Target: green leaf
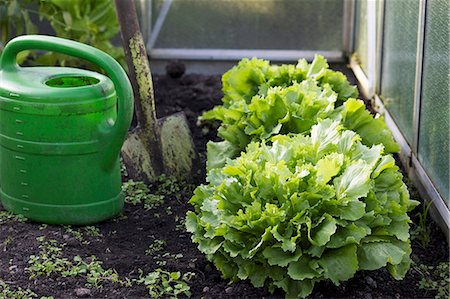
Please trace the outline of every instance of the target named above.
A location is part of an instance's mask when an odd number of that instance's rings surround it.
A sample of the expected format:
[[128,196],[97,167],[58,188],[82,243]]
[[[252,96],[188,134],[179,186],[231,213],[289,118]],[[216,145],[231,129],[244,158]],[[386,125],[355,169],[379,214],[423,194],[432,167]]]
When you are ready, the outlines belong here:
[[408,271],[410,267],[411,261],[410,256],[411,252],[411,248],[409,242],[410,241],[406,242],[396,242],[396,245],[402,248],[403,251],[406,252],[402,259],[400,263],[396,264],[388,264],[387,269],[394,279],[399,280],[403,279]]
[[358,269],[358,264],[357,249],[356,245],[348,245],[338,249],[332,249],[328,250],[324,253],[319,261],[319,265],[323,266],[324,272],[324,277],[329,279],[334,282],[337,286],[340,281],[344,281],[352,278]]
[[201,229],[198,224],[198,218],[196,214],[191,211],[188,211],[186,215],[185,222],[185,224],[187,231],[193,233],[193,234],[197,234]]
[[383,144],[386,152],[391,153],[395,153],[400,151],[400,147],[394,140],[392,134],[384,121],[382,117],[373,118],[369,111],[366,110],[363,101],[351,98],[344,103],[343,119],[343,123],[346,128],[354,131],[360,135],[364,144],[369,146],[379,144]]
[[404,221],[394,221],[389,224],[389,226],[382,227],[378,227],[374,229],[373,233],[377,235],[395,236],[396,237],[400,240],[406,242],[408,241],[410,237],[409,230],[409,226],[408,222]]
[[343,160],[344,156],[341,154],[335,153],[326,156],[318,161],[316,165],[317,175],[317,181],[321,183],[329,183],[330,179],[337,175],[340,171],[343,164]]
[[334,209],[330,212],[331,214],[345,220],[355,221],[361,218],[366,214],[366,209],[365,211],[366,204],[363,202],[356,200],[351,200],[338,204],[340,205],[336,205]]
[[285,267],[290,263],[298,260],[302,253],[300,249],[299,249],[293,253],[289,252],[287,252],[279,247],[266,247],[263,252],[263,256],[267,259],[268,264],[272,266],[275,265],[283,267]]
[[372,174],[372,178],[377,178],[383,170],[387,169],[392,168],[395,166],[395,161],[393,157],[389,155],[390,156],[383,156],[378,164]]
[[316,54],[315,57],[310,66],[308,72],[306,76],[310,78],[315,78],[321,74],[324,70],[328,68],[328,64],[326,60],[323,56],[319,55]]
[[214,264],[221,272],[224,278],[232,278],[236,276],[238,272],[238,268],[231,258],[227,256],[224,252],[217,251],[213,256],[213,260]]
[[72,17],[70,13],[71,12],[63,11],[62,14],[63,19],[66,25],[70,28],[72,25]]
[[337,229],[336,222],[330,215],[326,214],[324,214],[317,225],[313,228],[311,230],[311,237],[309,238],[312,244],[316,246],[322,246],[326,244],[330,239]]
[[323,84],[330,84],[335,92],[338,94],[338,100],[339,100],[337,104],[340,105],[348,99],[350,98],[354,98],[358,96],[358,91],[356,87],[351,85],[344,74],[340,72],[327,69],[318,80]]
[[342,175],[338,177],[333,180],[336,193],[338,199],[351,198],[357,199],[366,196],[369,191],[371,187],[370,180],[371,171],[371,167],[362,160],[358,160],[347,167]]
[[343,247],[350,244],[359,244],[362,239],[370,233],[370,229],[360,226],[359,226],[352,223],[344,227],[338,227],[336,233],[332,236],[330,240],[326,245],[329,248],[338,248]]
[[309,257],[305,255],[303,255],[296,261],[289,263],[288,272],[288,274],[292,279],[297,280],[306,280],[316,278],[321,276],[321,273],[315,269],[314,269],[309,265],[312,263],[312,259]]
[[366,270],[374,270],[383,267],[387,265],[387,263],[394,265],[400,264],[407,253],[401,248],[392,243],[380,241],[378,242],[363,243],[358,249],[358,253],[359,265],[361,269]]
[[274,282],[274,285],[284,290],[286,294],[286,298],[304,298],[311,294],[314,286],[314,281],[310,280],[299,281],[293,280],[288,277],[286,277],[282,280]]
[[340,130],[339,122],[329,119],[325,119],[325,120],[316,125],[313,126],[311,132],[311,138],[313,146],[316,151],[318,157],[323,157],[324,153],[336,151],[335,150],[338,142],[340,138],[339,130]]

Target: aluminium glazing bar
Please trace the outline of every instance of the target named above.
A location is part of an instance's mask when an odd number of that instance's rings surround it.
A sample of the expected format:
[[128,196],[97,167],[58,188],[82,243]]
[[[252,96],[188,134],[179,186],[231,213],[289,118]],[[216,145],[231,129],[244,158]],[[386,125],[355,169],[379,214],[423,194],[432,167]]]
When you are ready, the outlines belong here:
[[159,35],[166,18],[170,9],[171,3],[172,5],[172,0],[164,0],[164,1],[160,10],[154,26],[152,31],[148,42],[146,46],[147,46],[147,51],[153,48]]
[[149,37],[151,33],[151,14],[152,0],[138,0],[140,1],[136,1],[136,8],[140,16],[139,20],[140,30],[145,42],[148,41]]
[[379,0],[378,5],[379,5],[378,10],[379,13],[377,17],[377,48],[376,67],[376,71],[374,91],[376,95],[381,93],[381,80],[382,72],[383,50],[384,34],[385,4],[385,0]]
[[340,62],[344,61],[344,53],[341,51],[323,51],[289,50],[274,50],[252,49],[241,49],[237,50],[233,49],[204,49],[182,48],[155,48],[153,49],[149,49],[149,56],[153,59],[174,59],[197,60],[222,61],[235,60],[239,60],[243,58],[249,58],[256,57],[264,59],[268,59],[274,61],[295,61],[301,58],[305,58],[308,60],[314,59],[314,55],[317,54],[323,55],[329,62]]
[[418,26],[417,49],[416,60],[414,100],[413,121],[413,131],[412,150],[416,153],[418,153],[419,141],[420,111],[421,109],[422,85],[423,61],[424,49],[425,32],[426,16],[426,10],[427,0],[420,0],[419,13]]
[[400,158],[403,164],[407,169],[409,175],[419,188],[418,188],[422,196],[427,197],[433,202],[433,204],[441,219],[437,219],[437,221],[442,227],[443,231],[447,233],[447,238],[449,238],[450,222],[450,212],[443,198],[437,190],[418,159],[416,153],[413,152],[405,138],[381,100],[376,94],[374,100],[374,109],[383,116],[387,125],[391,131],[394,138],[401,148]]
[[444,233],[445,231],[447,235],[447,239],[449,239],[450,221],[450,212],[448,207],[438,191],[437,190],[423,167],[415,154],[413,154],[411,158],[411,162],[413,167],[415,171],[415,175],[416,177],[412,180],[419,180],[424,189],[425,193],[429,196],[431,201],[432,201],[434,206],[440,215],[440,216],[445,227],[443,227]]
[[355,0],[344,0],[343,26],[343,45],[344,51],[346,55],[351,55],[354,49],[354,41],[355,19]]
[[376,73],[376,66],[377,44],[377,26],[376,22],[377,20],[376,15],[377,1],[367,1],[367,25],[368,30],[367,34],[368,50],[368,64],[367,68],[368,88],[368,97],[371,98],[374,96],[374,92]]
[[360,84],[361,88],[361,92],[365,98],[370,98],[369,95],[369,82],[367,77],[365,73],[361,67],[357,59],[353,56],[350,59],[350,66],[357,79]]

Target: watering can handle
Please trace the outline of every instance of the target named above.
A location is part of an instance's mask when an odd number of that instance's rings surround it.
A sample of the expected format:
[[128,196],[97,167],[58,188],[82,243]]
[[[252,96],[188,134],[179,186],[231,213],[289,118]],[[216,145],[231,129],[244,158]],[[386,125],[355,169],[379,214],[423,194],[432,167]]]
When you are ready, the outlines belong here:
[[19,71],[20,67],[16,61],[16,57],[19,52],[30,49],[52,51],[84,59],[101,67],[107,74],[114,84],[118,100],[118,107],[117,118],[114,125],[105,125],[101,130],[101,144],[108,145],[109,149],[110,157],[106,157],[107,163],[115,161],[119,152],[132,120],[133,110],[133,93],[131,85],[126,73],[117,61],[107,54],[93,47],[74,41],[51,36],[39,35],[27,35],[15,38],[6,45],[0,58],[0,70],[9,71]]

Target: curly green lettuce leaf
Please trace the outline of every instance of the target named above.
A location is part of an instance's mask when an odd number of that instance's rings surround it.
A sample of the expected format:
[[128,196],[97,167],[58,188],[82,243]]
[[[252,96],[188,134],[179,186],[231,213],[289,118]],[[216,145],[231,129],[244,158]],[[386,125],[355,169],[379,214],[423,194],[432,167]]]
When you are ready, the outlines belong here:
[[[340,125],[357,133],[362,139],[362,143],[368,146],[383,144],[386,153],[399,152],[399,146],[394,140],[391,133],[381,117],[375,119],[366,109],[363,101],[350,98],[343,105],[335,109],[335,103],[338,97],[329,84],[320,87],[317,82],[311,79],[307,79],[286,88],[274,87],[268,89],[265,96],[259,95],[254,96],[250,102],[236,102],[227,107],[219,106],[204,114],[205,119],[220,119],[222,123],[218,130],[218,135],[227,142],[229,153],[235,153],[235,157],[227,153],[220,154],[215,149],[214,154],[234,158],[252,141],[268,140],[273,136],[280,134],[297,133],[309,133],[313,125],[324,119],[329,118],[340,121]],[[222,167],[226,161],[222,159],[223,163],[210,163],[216,167]],[[213,154],[208,154],[208,157],[213,157]]]
[[286,297],[307,297],[318,281],[329,280],[336,284],[349,279],[359,270],[371,270],[386,267],[394,278],[400,279],[405,275],[410,263],[409,218],[407,213],[414,205],[402,180],[402,176],[390,155],[383,155],[383,146],[377,144],[367,148],[356,133],[346,130],[339,121],[325,119],[312,127],[310,134],[276,135],[267,142],[251,142],[238,158],[227,158],[224,167],[213,168],[208,172],[207,183],[198,187],[190,201],[195,210],[187,213],[186,226],[198,248],[221,272],[224,277],[234,280],[247,279],[257,287],[265,286],[271,291],[280,288],[286,293]]
[[[254,96],[258,95],[265,96],[270,87],[281,87],[285,88],[308,79],[314,80],[321,86],[328,84],[338,95],[339,105],[349,98],[358,96],[357,88],[349,83],[345,75],[340,72],[329,69],[329,65],[324,57],[316,54],[314,59],[310,64],[304,59],[299,60],[297,64],[270,65],[270,61],[261,59],[254,58],[250,59],[246,58],[242,59],[238,64],[225,73],[222,77],[222,81],[224,97],[222,98],[223,106],[227,108],[232,105],[240,102],[249,103]],[[211,119],[215,116],[213,112],[203,116],[206,119]]]
[[344,108],[341,113],[342,117],[342,122],[345,127],[358,133],[362,137],[362,141],[365,145],[370,146],[374,144],[383,144],[387,153],[396,153],[400,152],[400,148],[393,138],[392,134],[381,116],[378,115],[374,118],[365,108],[363,101],[352,98],[344,102]]

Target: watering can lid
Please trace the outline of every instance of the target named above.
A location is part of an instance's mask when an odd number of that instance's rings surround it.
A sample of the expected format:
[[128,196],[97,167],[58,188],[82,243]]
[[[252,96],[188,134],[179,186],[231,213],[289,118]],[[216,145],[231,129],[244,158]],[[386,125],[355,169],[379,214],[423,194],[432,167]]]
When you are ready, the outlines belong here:
[[87,101],[91,102],[94,100],[103,100],[110,97],[115,94],[114,86],[111,80],[107,77],[98,73],[81,69],[65,67],[22,67],[17,71],[8,71],[0,70],[0,101],[2,97],[4,98],[14,100],[21,102],[63,104],[82,104]]

